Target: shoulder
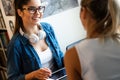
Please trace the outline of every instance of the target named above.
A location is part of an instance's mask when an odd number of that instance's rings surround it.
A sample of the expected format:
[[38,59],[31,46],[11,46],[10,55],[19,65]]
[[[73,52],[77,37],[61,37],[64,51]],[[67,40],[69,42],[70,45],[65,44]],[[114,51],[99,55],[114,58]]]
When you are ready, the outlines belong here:
[[51,34],[49,33],[54,34],[54,30],[51,24],[44,22],[42,22],[40,23],[43,30],[48,34]]
[[74,62],[79,61],[76,49],[75,47],[71,48],[70,49],[66,51],[65,56],[64,58],[65,62],[70,62],[71,63],[72,61],[74,65]]
[[75,47],[74,47],[72,48],[71,48],[67,51],[66,51],[64,59],[65,66],[68,77],[68,79],[73,80],[73,79],[80,80],[81,76],[81,67],[80,62],[78,57],[77,52]]
[[52,27],[52,25],[46,22],[42,22],[40,23],[42,28],[45,29],[51,29]]
[[21,37],[19,33],[17,33],[14,35],[13,36],[8,45],[8,48],[19,47],[20,47],[22,39],[21,41]]
[[[71,48],[70,49],[66,51],[64,59],[65,63],[65,64],[70,64],[72,68],[73,67],[74,69],[78,69],[76,70],[80,72],[81,71],[80,68],[80,63],[78,55],[75,47]],[[66,66],[67,66],[68,65],[66,65]]]

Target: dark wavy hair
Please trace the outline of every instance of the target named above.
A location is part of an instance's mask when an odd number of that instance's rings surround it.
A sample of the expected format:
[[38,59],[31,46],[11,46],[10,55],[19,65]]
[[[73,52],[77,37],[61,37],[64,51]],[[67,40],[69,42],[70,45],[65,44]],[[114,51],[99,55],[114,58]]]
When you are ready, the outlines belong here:
[[18,9],[20,9],[22,12],[22,9],[23,5],[27,5],[31,0],[14,0],[14,4],[15,14],[15,25],[14,34],[19,31],[19,28],[22,27],[23,27],[23,23],[22,18],[18,15],[17,10]]
[[19,28],[24,26],[23,25],[22,19],[18,14],[17,9],[23,10],[22,9],[23,5],[27,5],[29,1],[30,3],[30,0],[29,0],[14,0],[14,4],[15,14],[15,25],[14,34],[19,31]]

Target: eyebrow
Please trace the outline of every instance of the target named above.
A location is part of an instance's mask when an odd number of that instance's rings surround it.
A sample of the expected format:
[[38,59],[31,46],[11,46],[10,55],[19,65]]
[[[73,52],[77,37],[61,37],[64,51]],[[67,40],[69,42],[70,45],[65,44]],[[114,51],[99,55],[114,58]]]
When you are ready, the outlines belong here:
[[35,7],[37,6],[28,6],[28,8],[37,8],[41,6],[39,6]]

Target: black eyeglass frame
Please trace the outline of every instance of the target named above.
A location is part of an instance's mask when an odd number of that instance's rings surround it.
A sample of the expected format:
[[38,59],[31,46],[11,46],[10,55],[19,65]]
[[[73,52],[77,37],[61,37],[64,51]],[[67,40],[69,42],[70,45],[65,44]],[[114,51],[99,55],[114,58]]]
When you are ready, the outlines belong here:
[[22,10],[28,10],[29,13],[33,14],[37,12],[38,10],[39,13],[43,13],[45,10],[45,6],[40,6],[37,8],[33,6],[29,6],[28,8],[22,8]]

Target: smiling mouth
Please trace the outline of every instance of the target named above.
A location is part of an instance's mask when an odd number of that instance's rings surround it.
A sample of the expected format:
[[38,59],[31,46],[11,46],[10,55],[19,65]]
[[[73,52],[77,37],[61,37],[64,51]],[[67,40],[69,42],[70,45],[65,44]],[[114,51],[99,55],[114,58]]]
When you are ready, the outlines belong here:
[[34,20],[40,20],[40,18],[31,18]]

